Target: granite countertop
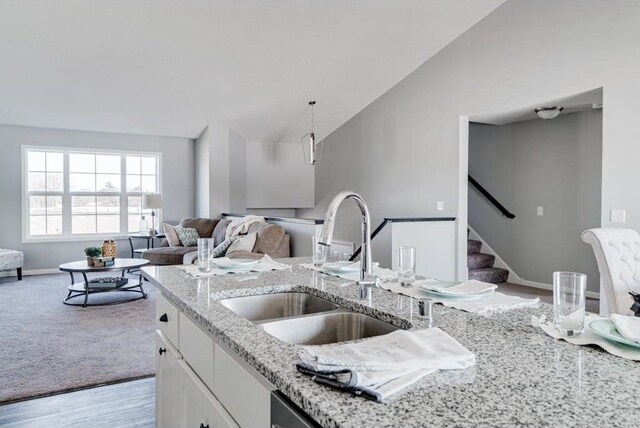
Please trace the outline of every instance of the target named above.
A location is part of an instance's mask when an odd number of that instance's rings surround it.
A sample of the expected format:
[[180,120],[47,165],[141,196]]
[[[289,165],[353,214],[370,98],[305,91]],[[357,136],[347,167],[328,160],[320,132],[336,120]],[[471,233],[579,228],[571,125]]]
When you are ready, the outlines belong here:
[[551,305],[512,311],[503,314],[484,317],[437,305],[433,306],[435,324],[477,355],[476,365],[466,370],[440,372],[426,377],[396,398],[382,404],[316,384],[295,370],[298,346],[283,343],[249,321],[233,313],[216,301],[223,298],[288,291],[307,292],[400,326],[415,329],[426,328],[425,322],[417,318],[417,304],[385,290],[374,289],[371,305],[356,299],[356,287],[342,279],[320,274],[297,266],[309,259],[293,258],[279,260],[295,266],[290,270],[261,273],[256,279],[240,281],[231,276],[195,279],[176,267],[143,267],[143,274],[160,288],[163,294],[229,347],[313,418],[324,427],[413,427],[436,426],[476,427],[481,426],[636,426],[640,406],[640,367],[637,363],[612,356],[596,347],[578,346],[555,340],[530,325],[532,315],[552,315]]

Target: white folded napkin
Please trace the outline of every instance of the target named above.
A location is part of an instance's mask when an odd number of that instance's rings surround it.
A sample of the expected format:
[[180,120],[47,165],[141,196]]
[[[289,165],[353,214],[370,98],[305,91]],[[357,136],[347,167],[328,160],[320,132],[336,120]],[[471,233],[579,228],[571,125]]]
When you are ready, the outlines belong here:
[[197,264],[187,265],[176,265],[175,267],[184,271],[188,274],[194,277],[209,277],[215,275],[244,274],[251,272],[264,272],[276,270],[283,270],[290,269],[291,266],[273,260],[269,255],[265,254],[257,263],[250,265],[250,270],[248,267],[228,268],[222,269],[213,265],[210,272],[201,272],[198,268]]
[[442,286],[442,284],[426,280],[428,281],[417,281],[416,285],[424,289],[438,292],[443,294],[462,295],[475,295],[488,292],[497,289],[497,285],[479,281],[477,280],[471,280],[450,286]]
[[625,338],[632,341],[640,343],[640,317],[629,316],[617,314],[611,314],[610,319],[614,323],[616,328],[621,335]]
[[298,352],[302,362],[298,364],[299,371],[313,376],[314,381],[342,389],[350,390],[381,402],[391,395],[395,394],[427,375],[438,370],[462,369],[475,365],[475,356],[454,339],[438,328],[433,328],[428,330],[414,331],[399,330],[395,332],[354,343],[320,346],[305,346]]

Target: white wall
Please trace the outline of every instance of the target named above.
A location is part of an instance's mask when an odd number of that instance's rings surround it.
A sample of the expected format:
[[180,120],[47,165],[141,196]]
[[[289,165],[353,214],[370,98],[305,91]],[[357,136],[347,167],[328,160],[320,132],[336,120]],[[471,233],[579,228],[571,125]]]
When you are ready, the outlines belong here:
[[235,213],[245,213],[247,204],[247,178],[246,157],[247,153],[245,140],[236,132],[232,128],[229,131],[229,162],[230,166],[229,173],[229,211]]
[[[601,209],[602,110],[563,115],[553,120],[533,120],[500,126],[471,124],[469,142],[469,173],[515,216],[514,220],[505,217],[474,189],[469,188],[469,224],[500,256],[521,279],[551,285],[553,271],[565,270],[587,273],[589,290],[598,291],[599,275],[592,249],[581,241],[581,231],[599,226]],[[537,206],[543,207],[543,216],[537,214]]]
[[315,180],[314,167],[304,164],[301,144],[296,144],[257,142],[247,143],[247,208],[259,209],[264,208],[308,208],[314,206],[314,192]]
[[[640,229],[640,198],[636,197],[640,174],[637,162],[640,152],[640,127],[636,125],[640,92],[637,78],[640,67],[640,2],[629,0],[608,1],[602,0],[539,0],[535,1],[509,0],[325,139],[322,162],[316,167],[316,207],[311,210],[299,210],[300,215],[321,216],[333,195],[346,188],[362,193],[370,206],[375,225],[383,216],[455,216],[459,219],[458,254],[461,261],[465,258],[466,220],[466,167],[459,164],[460,157],[466,156],[464,143],[460,149],[460,116],[511,110],[534,103],[604,87],[602,197],[601,224],[609,225],[608,214],[611,208],[627,209],[628,226]],[[336,233],[341,239],[355,240],[359,233],[358,216],[349,214],[349,220],[338,226]],[[445,211],[436,212],[436,201],[445,201]]]
[[[176,224],[182,217],[193,216],[195,210],[194,185],[194,144],[192,139],[76,131],[15,126],[0,125],[0,145],[2,152],[0,159],[0,248],[8,248],[20,250],[25,253],[25,270],[57,268],[63,262],[84,259],[83,249],[91,243],[87,241],[74,241],[43,243],[22,243],[21,224],[21,145],[34,145],[98,149],[125,150],[136,150],[162,153],[162,165],[163,221]],[[117,240],[119,255],[130,257],[128,240]],[[101,244],[101,240],[93,244]]]

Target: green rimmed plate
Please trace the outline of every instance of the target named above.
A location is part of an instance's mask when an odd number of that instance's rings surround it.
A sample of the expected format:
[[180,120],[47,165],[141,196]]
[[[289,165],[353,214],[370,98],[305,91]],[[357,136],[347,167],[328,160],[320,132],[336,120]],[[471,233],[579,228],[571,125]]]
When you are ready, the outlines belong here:
[[611,341],[620,343],[628,346],[640,349],[640,343],[635,342],[625,338],[618,332],[614,324],[611,320],[607,319],[597,320],[591,322],[589,326],[594,333],[606,339]]

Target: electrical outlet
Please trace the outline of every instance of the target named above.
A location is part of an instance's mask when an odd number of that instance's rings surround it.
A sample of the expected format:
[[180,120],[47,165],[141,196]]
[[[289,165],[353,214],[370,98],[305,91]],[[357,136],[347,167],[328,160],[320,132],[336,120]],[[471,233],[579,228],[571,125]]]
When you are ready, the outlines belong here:
[[544,212],[544,211],[542,206],[538,206],[537,209],[537,215],[539,216],[543,216]]
[[625,223],[626,221],[626,210],[618,209],[611,209],[610,221],[614,223]]
[[439,211],[443,211],[444,209],[444,202],[442,201],[437,201],[436,204],[436,210]]

